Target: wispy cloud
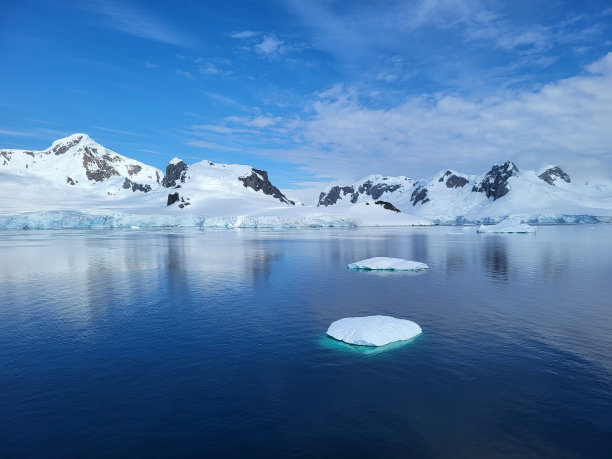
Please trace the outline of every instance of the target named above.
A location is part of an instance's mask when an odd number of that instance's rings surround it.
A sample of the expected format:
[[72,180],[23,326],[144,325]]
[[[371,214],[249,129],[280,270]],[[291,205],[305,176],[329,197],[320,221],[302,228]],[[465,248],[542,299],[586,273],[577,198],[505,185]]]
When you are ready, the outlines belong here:
[[40,134],[35,132],[29,131],[24,131],[9,129],[1,128],[0,131],[0,135],[2,135],[14,137],[39,137]]
[[107,132],[125,135],[144,137],[145,135],[140,133],[129,131],[110,128],[103,127],[99,126],[92,126],[92,128],[100,130]]
[[189,146],[201,148],[212,149],[226,151],[242,151],[238,148],[235,148],[225,145],[220,144],[213,142],[202,140],[190,140],[184,143]]
[[104,20],[105,25],[132,36],[138,37],[183,47],[191,47],[193,43],[192,39],[182,32],[176,30],[171,26],[149,12],[138,8],[125,2],[91,0],[83,4],[89,9],[99,14]]
[[193,75],[191,72],[180,69],[177,69],[176,72],[180,76],[190,80],[194,79]]
[[229,36],[236,39],[242,39],[251,38],[257,36],[258,34],[257,32],[246,30],[243,31],[230,33]]

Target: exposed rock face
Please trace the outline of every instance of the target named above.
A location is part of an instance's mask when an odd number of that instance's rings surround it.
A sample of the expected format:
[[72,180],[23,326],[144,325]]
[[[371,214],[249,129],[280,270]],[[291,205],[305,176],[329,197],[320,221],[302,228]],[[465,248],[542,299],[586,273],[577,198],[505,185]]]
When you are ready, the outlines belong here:
[[519,171],[517,167],[510,161],[508,161],[502,165],[494,165],[490,171],[486,175],[480,184],[474,185],[472,189],[473,192],[484,192],[487,198],[493,197],[494,201],[506,195],[510,190],[508,183],[509,178],[516,175]]
[[120,176],[119,172],[108,162],[114,162],[114,158],[106,154],[100,158],[98,155],[98,151],[96,148],[85,146],[83,150],[83,166],[86,171],[86,175],[88,179],[96,182],[100,182],[113,176]]
[[469,181],[465,178],[452,173],[453,172],[448,169],[438,181],[443,183],[446,179],[446,186],[449,188],[460,188],[466,185]]
[[130,165],[128,169],[128,173],[131,177],[132,176],[139,173],[142,169],[142,167],[138,165]]
[[54,146],[52,150],[55,155],[60,155],[65,153],[70,149],[76,145],[82,140],[84,136],[78,136],[68,142]]
[[171,188],[177,186],[177,182],[184,183],[186,176],[186,172],[188,169],[188,167],[182,160],[174,162],[170,162],[166,167],[166,173],[161,183],[165,188]]
[[251,174],[245,177],[238,177],[245,187],[251,188],[256,191],[262,190],[264,194],[269,195],[277,199],[286,204],[294,205],[294,202],[290,200],[276,187],[269,181],[267,172],[266,171],[253,168]]
[[380,205],[384,208],[395,212],[400,213],[401,211],[394,206],[394,205],[390,203],[385,201],[379,200],[380,201],[375,201],[375,204]]
[[427,188],[419,185],[416,188],[412,193],[411,198],[411,200],[414,206],[418,205],[416,204],[420,202],[422,203],[420,204],[424,204],[430,201],[430,200],[427,196],[428,191]]
[[365,195],[371,197],[374,201],[381,197],[384,193],[393,192],[401,188],[402,185],[395,183],[396,184],[383,183],[389,178],[383,177],[380,182],[373,182],[372,180],[368,180],[359,185],[355,190],[355,186],[346,186],[342,187],[336,186],[332,187],[327,193],[322,192],[319,197],[318,206],[327,206],[336,204],[341,197],[350,196],[350,203],[357,203],[360,196]]
[[167,206],[169,206],[179,201],[180,197],[178,192],[176,192],[172,194],[168,194],[167,202]]
[[177,202],[179,202],[179,203],[178,207],[182,209],[183,208],[190,205],[190,198],[188,198],[180,197],[178,192],[176,192],[172,194],[168,194],[167,205],[168,206],[169,206]]
[[127,178],[125,178],[125,180],[123,184],[123,188],[125,189],[129,189],[131,188],[133,192],[138,191],[140,191],[146,193],[150,191],[151,191],[151,186],[147,184],[148,185],[143,185],[132,181]]
[[333,186],[328,193],[322,192],[320,193],[319,200],[317,206],[327,206],[336,204],[340,197],[340,193],[343,193],[344,196],[354,194],[354,188],[351,186],[339,187],[341,186]]
[[73,180],[71,177],[67,177],[66,182],[72,186],[75,186],[78,181]]
[[[401,185],[397,184],[390,185],[385,183],[378,183],[374,184],[368,180],[361,185],[358,189],[358,194],[365,194],[372,197],[372,199],[376,200],[386,192],[391,192],[395,191],[401,187]],[[351,202],[356,203],[359,196],[353,196]]]
[[571,180],[568,174],[563,171],[559,166],[555,166],[549,168],[541,174],[537,176],[547,183],[551,185],[555,186],[555,181],[559,179],[563,180],[567,183],[571,183]]

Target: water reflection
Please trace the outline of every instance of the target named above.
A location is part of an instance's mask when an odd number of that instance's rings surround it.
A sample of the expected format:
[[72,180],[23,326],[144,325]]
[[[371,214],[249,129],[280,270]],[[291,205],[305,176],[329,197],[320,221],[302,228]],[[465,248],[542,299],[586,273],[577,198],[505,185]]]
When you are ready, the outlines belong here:
[[508,257],[508,251],[506,237],[507,236],[485,235],[484,248],[482,252],[483,262],[484,267],[495,279],[504,280],[508,280],[510,271]]
[[465,268],[466,262],[465,251],[465,247],[461,241],[446,241],[446,269],[447,273],[460,272]]
[[411,235],[413,260],[420,261],[428,259],[428,242],[427,235],[423,233],[418,233]]

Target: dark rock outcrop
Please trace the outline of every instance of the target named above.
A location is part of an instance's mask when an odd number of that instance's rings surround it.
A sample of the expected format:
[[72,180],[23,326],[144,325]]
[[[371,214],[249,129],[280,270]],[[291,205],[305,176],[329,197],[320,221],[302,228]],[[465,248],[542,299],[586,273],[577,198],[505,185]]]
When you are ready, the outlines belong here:
[[67,177],[66,181],[69,185],[74,186],[75,186],[77,182],[78,183],[79,182],[74,180],[70,177]]
[[85,146],[83,149],[83,166],[86,171],[86,175],[88,179],[96,182],[100,182],[113,176],[120,176],[119,172],[109,164],[106,158],[100,158],[98,155],[98,151],[96,148]]
[[264,194],[269,195],[286,204],[292,205],[296,204],[287,198],[282,192],[269,181],[267,172],[266,171],[253,168],[251,174],[245,177],[238,177],[245,187],[251,188],[256,191],[263,191]]
[[567,183],[571,183],[571,180],[568,174],[563,171],[559,166],[555,166],[549,168],[541,174],[538,177],[547,183],[551,185],[555,186],[555,180],[560,179]]
[[487,198],[493,197],[494,201],[506,195],[510,190],[507,179],[518,174],[519,170],[511,161],[508,161],[502,165],[494,165],[481,182],[481,183],[473,186],[472,191],[475,192],[484,192]]
[[464,186],[469,182],[466,178],[453,174],[447,179],[446,184],[447,188],[460,188]]
[[145,185],[133,182],[127,178],[126,177],[122,187],[125,189],[129,189],[131,188],[133,192],[138,191],[140,191],[146,193],[150,191],[151,191],[151,186],[147,184]]
[[180,193],[176,192],[172,194],[168,194],[167,202],[167,206],[169,206],[180,200],[179,194]]
[[379,205],[388,210],[394,211],[395,212],[400,213],[401,211],[392,204],[389,202],[378,200],[379,201],[375,201],[375,204]]
[[401,188],[402,184],[392,184],[384,183],[388,178],[384,177],[381,182],[375,183],[370,180],[368,180],[363,183],[356,189],[352,186],[343,186],[345,187],[336,186],[332,187],[327,193],[321,192],[317,206],[327,206],[336,204],[341,197],[350,196],[350,203],[357,203],[360,196],[365,195],[371,197],[374,201],[381,197],[384,193],[393,192]]
[[352,195],[356,192],[352,186],[339,187],[341,186],[333,186],[328,193],[321,192],[319,198],[317,206],[327,206],[336,204],[340,196],[341,191],[345,197],[347,195]]
[[[399,184],[391,185],[384,183],[378,183],[374,184],[368,180],[358,187],[358,194],[365,194],[372,197],[372,199],[376,200],[386,192],[391,192],[395,191],[401,187]],[[351,202],[356,203],[359,196],[357,195],[352,197]]]
[[59,144],[53,147],[52,150],[55,155],[59,155],[63,154],[76,145],[83,139],[83,136],[79,136],[68,142],[61,144]]
[[177,186],[177,182],[184,183],[186,176],[186,171],[188,170],[188,166],[182,161],[179,161],[174,163],[169,163],[166,167],[166,173],[161,183],[165,188],[171,188]]
[[419,185],[416,188],[412,193],[411,198],[411,200],[414,206],[418,205],[416,204],[420,202],[422,203],[420,204],[424,204],[430,201],[430,200],[427,196],[428,191],[427,188]]

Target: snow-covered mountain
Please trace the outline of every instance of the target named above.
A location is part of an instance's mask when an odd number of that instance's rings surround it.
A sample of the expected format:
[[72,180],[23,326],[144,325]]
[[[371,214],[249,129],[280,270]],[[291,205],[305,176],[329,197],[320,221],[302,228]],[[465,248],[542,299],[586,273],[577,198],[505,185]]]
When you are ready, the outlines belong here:
[[511,160],[503,164],[493,166],[488,172],[478,175],[469,175],[450,170],[442,171],[427,180],[414,180],[403,176],[395,177],[385,177],[378,175],[371,175],[352,185],[334,186],[322,192],[319,197],[318,206],[344,206],[361,202],[376,201],[388,202],[403,212],[431,219],[440,223],[498,221],[508,216],[518,216],[530,222],[556,222],[597,221],[597,217],[607,221],[612,214],[612,183],[607,182],[591,185],[572,182],[571,177],[558,166],[549,166],[537,172],[530,170],[520,170]]
[[218,208],[220,212],[227,211],[228,201],[233,201],[234,209],[238,200],[244,201],[239,206],[250,209],[282,205],[294,206],[294,202],[290,200],[276,187],[269,180],[267,172],[244,165],[226,164],[218,164],[205,160],[189,166],[178,158],[174,158],[167,164],[166,173],[160,185],[168,190],[166,205],[170,206],[176,204],[178,208],[182,209],[192,205],[196,207],[205,206],[209,211],[212,207]]
[[269,180],[266,172],[249,166],[216,164],[205,160],[190,166],[176,158],[169,163],[165,175],[161,170],[121,155],[102,146],[85,134],[75,134],[56,141],[47,149],[40,151],[6,149],[0,151],[0,189],[4,196],[12,196],[0,211],[46,210],[107,208],[113,206],[118,209],[129,208],[141,208],[149,211],[162,209],[176,200],[181,202],[175,207],[182,208],[194,204],[233,201],[234,207],[260,208],[278,205],[294,205]]
[[0,228],[92,228],[164,226],[265,227],[381,226],[427,225],[433,223],[495,222],[514,215],[525,221],[534,222],[612,221],[612,182],[590,184],[579,183],[558,166],[549,166],[539,171],[523,171],[510,161],[493,167],[481,175],[468,175],[446,169],[427,180],[414,180],[403,176],[391,177],[372,175],[352,185],[334,186],[320,194],[317,207],[297,205],[272,184],[266,171],[243,165],[214,163],[206,160],[190,165],[176,157],[168,163],[165,172],[107,149],[84,134],[76,134],[56,141],[47,149],[39,151],[0,149],[0,192],[3,198],[0,208]]
[[103,147],[85,134],[74,134],[68,137],[55,141],[49,148],[41,151],[15,150],[0,150],[0,171],[23,176],[35,176],[58,184],[65,184],[71,187],[81,188],[101,183],[119,185],[118,191],[125,189],[136,191],[147,192],[159,184],[163,175],[160,170],[135,160],[127,158]]
[[0,207],[0,229],[47,228],[95,228],[181,226],[222,227],[307,227],[381,225],[411,225],[432,224],[428,221],[390,211],[375,205],[355,206],[339,214],[336,210],[296,205],[272,184],[266,171],[243,165],[217,164],[205,160],[189,166],[177,157],[168,163],[165,173],[155,168],[123,156],[105,148],[84,134],[75,134],[55,142],[47,149],[40,151],[0,149],[0,192],[4,199]]

